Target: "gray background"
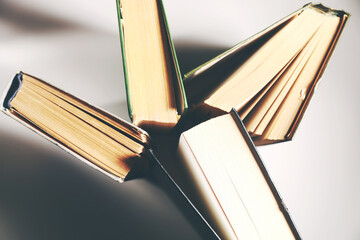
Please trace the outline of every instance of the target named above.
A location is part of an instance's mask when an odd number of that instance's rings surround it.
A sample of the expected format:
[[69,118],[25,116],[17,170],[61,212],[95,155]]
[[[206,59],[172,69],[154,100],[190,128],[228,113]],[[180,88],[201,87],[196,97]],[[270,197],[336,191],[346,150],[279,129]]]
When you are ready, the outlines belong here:
[[[141,179],[122,184],[116,183],[72,157],[5,115],[0,114],[0,239],[145,239],[197,239],[196,233],[163,192],[149,182]],[[344,9],[352,14],[325,72],[320,85],[302,121],[293,141],[259,148],[260,153],[274,182],[288,207],[297,228],[304,239],[360,239],[360,179],[359,136],[359,93],[360,85],[358,80],[360,31],[359,26],[360,1],[356,0],[331,0],[321,2],[328,7]],[[0,0],[0,89],[4,89],[8,81],[20,70],[34,75],[123,118],[128,119],[126,105],[115,1],[87,0],[52,0]],[[298,9],[308,2],[279,0],[271,1],[190,0],[176,1],[164,0],[166,11],[179,60],[182,73],[186,72]]]

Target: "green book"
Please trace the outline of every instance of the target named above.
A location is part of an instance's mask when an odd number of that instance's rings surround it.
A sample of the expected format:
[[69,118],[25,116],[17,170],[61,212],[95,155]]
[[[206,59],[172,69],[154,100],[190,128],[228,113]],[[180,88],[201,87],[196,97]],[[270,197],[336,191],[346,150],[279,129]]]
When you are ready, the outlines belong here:
[[350,15],[346,12],[329,8],[319,4],[308,4],[255,35],[241,42],[230,49],[186,74],[182,81],[172,41],[170,36],[162,2],[155,0],[148,1],[144,4],[136,4],[137,0],[120,0],[118,4],[119,22],[125,75],[130,116],[135,124],[148,130],[171,129],[176,125],[181,132],[209,119],[227,113],[234,107],[240,116],[256,145],[260,145],[290,140],[292,139],[316,88],[347,20]]
[[162,1],[152,0],[147,1],[135,0],[117,0],[121,44],[126,87],[129,113],[130,117],[134,124],[145,129],[172,129],[177,123],[180,117],[187,108],[187,104],[185,93],[174,47],[168,26]]

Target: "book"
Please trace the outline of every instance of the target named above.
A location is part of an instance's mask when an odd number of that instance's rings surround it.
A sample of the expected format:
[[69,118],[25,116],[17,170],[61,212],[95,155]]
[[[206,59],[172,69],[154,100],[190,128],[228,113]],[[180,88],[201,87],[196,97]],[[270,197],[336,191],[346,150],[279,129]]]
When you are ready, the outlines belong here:
[[138,0],[117,0],[120,35],[122,50],[123,64],[127,94],[129,115],[135,125],[145,129],[158,129],[165,130],[173,128],[187,107],[187,103],[174,47],[170,34],[162,1],[160,0],[150,0],[146,1]]
[[[256,145],[260,145],[291,140],[302,118],[348,18],[349,14],[343,11],[328,8],[320,4],[308,4],[264,30],[230,49],[186,74],[182,80],[168,26],[162,1],[156,0],[147,1],[146,4],[140,4],[140,0],[117,0],[123,61],[130,117],[135,125],[143,127],[150,131],[161,128],[172,129],[175,125],[181,132],[211,118],[225,114],[234,106],[243,120]],[[154,77],[159,70],[166,78]],[[157,58],[161,54],[161,61]]]
[[310,3],[264,30],[236,45],[232,48],[200,66],[185,75],[184,84],[190,109],[201,110],[202,114],[206,118],[214,117],[229,112],[231,108],[235,107],[249,132],[254,140],[256,145],[260,145],[282,141],[291,140],[298,126],[311,99],[347,20],[350,15],[346,12],[329,8],[319,4]]
[[181,186],[187,195],[222,239],[282,239],[286,240],[293,239],[301,239],[282,200],[270,178],[262,161],[251,139],[235,109],[229,113],[206,121],[182,133],[179,142],[178,151],[180,160],[187,171],[186,181]]
[[165,170],[153,153],[151,139],[145,131],[110,114],[105,111],[93,106],[78,98],[55,87],[50,84],[30,75],[23,73],[18,73],[9,84],[3,95],[1,103],[3,108],[3,112],[26,126],[84,162],[119,182],[128,181],[135,178],[145,177],[164,189],[167,194],[191,224],[204,239],[219,239],[216,234]]

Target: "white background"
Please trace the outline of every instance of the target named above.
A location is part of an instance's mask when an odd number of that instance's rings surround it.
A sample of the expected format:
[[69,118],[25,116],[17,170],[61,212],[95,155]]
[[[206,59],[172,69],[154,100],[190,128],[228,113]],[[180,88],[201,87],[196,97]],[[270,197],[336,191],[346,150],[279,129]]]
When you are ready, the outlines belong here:
[[[5,115],[0,114],[0,239],[129,239],[196,239],[196,233],[161,191],[145,180],[138,180],[119,185],[75,159]],[[356,0],[330,0],[321,2],[326,6],[346,10],[352,14],[323,76],[322,81],[300,125],[293,141],[259,148],[260,153],[274,182],[288,207],[291,215],[303,239],[315,240],[322,239],[360,239],[360,157],[359,92],[360,86],[358,77],[360,32],[359,25],[360,2]],[[15,73],[21,70],[45,80],[89,102],[102,107],[124,119],[128,119],[125,98],[124,84],[115,0],[52,0],[0,0],[0,89],[4,89]],[[178,1],[164,0],[170,28],[183,74],[246,38],[254,34],[303,6],[308,2],[301,1],[277,0],[273,1],[189,0]]]

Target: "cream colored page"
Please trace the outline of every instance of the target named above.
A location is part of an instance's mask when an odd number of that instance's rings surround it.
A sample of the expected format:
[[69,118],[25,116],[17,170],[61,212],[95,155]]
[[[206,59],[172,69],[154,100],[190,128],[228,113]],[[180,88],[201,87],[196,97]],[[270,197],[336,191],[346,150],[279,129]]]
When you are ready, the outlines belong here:
[[[240,116],[246,126],[246,129],[250,132],[254,132],[254,131],[264,114],[261,110],[266,107],[264,103],[264,99],[267,99],[269,92],[273,92],[273,90],[278,84],[279,79],[281,79],[281,77],[285,71],[286,71],[298,54],[292,58],[287,64],[271,81],[267,87],[261,90],[261,95],[260,93],[258,97],[257,95],[255,102],[254,99],[251,100],[252,102],[249,107],[247,107],[246,111],[241,110],[242,114]],[[259,110],[259,105],[261,106]]]
[[[297,115],[300,108],[307,96],[309,90],[314,83],[314,80],[322,63],[334,36],[337,30],[340,19],[331,15],[323,15],[326,19],[323,24],[321,31],[322,36],[319,43],[314,50],[311,56],[305,65],[300,74],[298,79],[290,90],[281,107],[276,114],[269,127],[269,130],[265,133],[268,138],[275,139],[286,135],[289,129]],[[313,79],[310,81],[306,81],[306,79]]]
[[190,72],[186,74],[185,75],[184,84],[186,84],[186,78],[191,78],[189,79],[195,78],[200,74],[206,71],[220,61],[229,57],[233,54],[236,54],[237,50],[256,40],[258,38],[267,34],[277,28],[281,25],[288,21],[292,18],[297,14],[303,10],[300,10],[284,18],[267,28],[262,31],[243,41],[236,45],[232,48],[224,53],[214,58]]
[[258,124],[254,132],[256,134],[261,135],[265,130],[274,115],[278,109],[288,93],[291,88],[297,80],[299,75],[307,61],[312,55],[315,47],[316,47],[319,40],[320,33],[318,32],[314,34],[314,35],[295,60],[279,81],[269,93],[264,100],[265,102],[261,107],[259,112],[263,112],[263,115]]
[[210,105],[218,107],[228,112],[236,104],[236,109],[240,109],[243,106],[263,88],[296,54],[306,43],[308,39],[316,30],[320,23],[313,21],[317,13],[315,10],[306,10],[287,25],[272,38],[245,63],[231,75],[223,85],[210,97],[204,102]]
[[99,133],[103,133],[113,139],[120,144],[127,147],[127,148],[135,153],[141,153],[143,149],[142,145],[139,144],[133,141],[128,137],[118,130],[113,128],[113,126],[107,124],[93,117],[88,113],[85,112],[78,107],[68,103],[68,102],[46,90],[43,89],[35,84],[32,84],[31,91],[35,94],[39,96],[41,95],[45,98],[55,106],[64,111],[64,110],[72,115],[76,116],[76,118],[84,122],[85,125],[94,131],[98,131]]
[[[229,141],[223,141],[224,144],[218,144],[222,140],[217,137],[223,133],[218,133],[225,129],[217,125],[225,122],[218,120],[224,118],[224,116],[211,120],[199,125],[183,134],[186,138],[190,146],[192,146],[192,151],[209,183],[238,238],[239,239],[261,239],[258,234],[256,229],[245,207],[228,174],[226,169],[220,160],[224,158],[232,159],[233,155],[228,155],[227,149]],[[225,115],[225,117],[231,119],[230,115]],[[230,123],[230,128],[234,130],[231,125]]]
[[214,193],[196,159],[192,151],[191,146],[189,146],[185,137],[185,133],[180,136],[178,152],[184,164],[184,165],[190,176],[192,181],[192,186],[181,186],[185,193],[190,199],[190,200],[195,206],[210,225],[222,239],[236,239],[236,236]]
[[161,31],[161,27],[165,27],[160,20],[158,8],[158,1],[154,0],[121,0],[123,23],[125,52],[131,105],[134,114],[133,119],[134,123],[138,124],[144,121],[150,121],[162,123],[176,123],[178,119],[173,91],[172,78],[170,66],[167,62],[167,54],[171,54],[166,49],[165,43]]
[[[74,115],[66,111],[61,108],[57,108],[57,111],[53,111],[49,110],[57,107],[52,103],[40,96],[36,98],[30,96],[31,93],[23,83],[21,90],[13,100],[11,105],[25,116],[31,116],[31,121],[44,131],[54,138],[80,155],[90,160],[96,164],[112,172],[117,172],[122,177],[124,177],[124,172],[129,172],[129,167],[120,160],[133,157],[135,154],[111,139],[104,137],[99,137],[103,135],[98,131],[94,131],[94,129],[89,127]],[[34,114],[32,107],[35,103],[37,107],[37,112],[41,112],[41,114]]]
[[197,146],[192,148],[195,156],[214,191],[221,205],[233,226],[234,230],[240,239],[256,239],[271,240],[276,239],[283,240],[294,239],[293,235],[265,179],[252,154],[240,132],[236,132],[238,127],[230,115],[226,115],[211,120],[194,128],[195,132],[191,130],[185,133],[191,146]]
[[[228,135],[232,134],[232,140],[234,145],[232,145],[226,149],[233,158],[229,160],[228,158],[222,158],[221,160],[231,179],[250,215],[253,222],[257,228],[259,234],[263,240],[271,240],[275,239],[280,240],[286,240],[295,239],[287,223],[285,218],[280,210],[278,205],[250,149],[241,134],[234,134],[229,128]],[[225,124],[231,124],[235,127],[237,127],[234,121],[228,121],[228,123],[222,123]]]
[[100,112],[95,108],[70,95],[59,90],[48,84],[28,75],[22,74],[23,81],[27,81],[48,92],[65,102],[68,102],[76,104],[78,108],[87,113],[95,116],[103,121],[107,122],[112,125],[113,125],[114,129],[117,129],[130,135],[134,137],[140,141],[146,143],[149,141],[148,139],[147,133],[140,129],[120,119],[115,120],[108,116],[102,115],[103,110]]

